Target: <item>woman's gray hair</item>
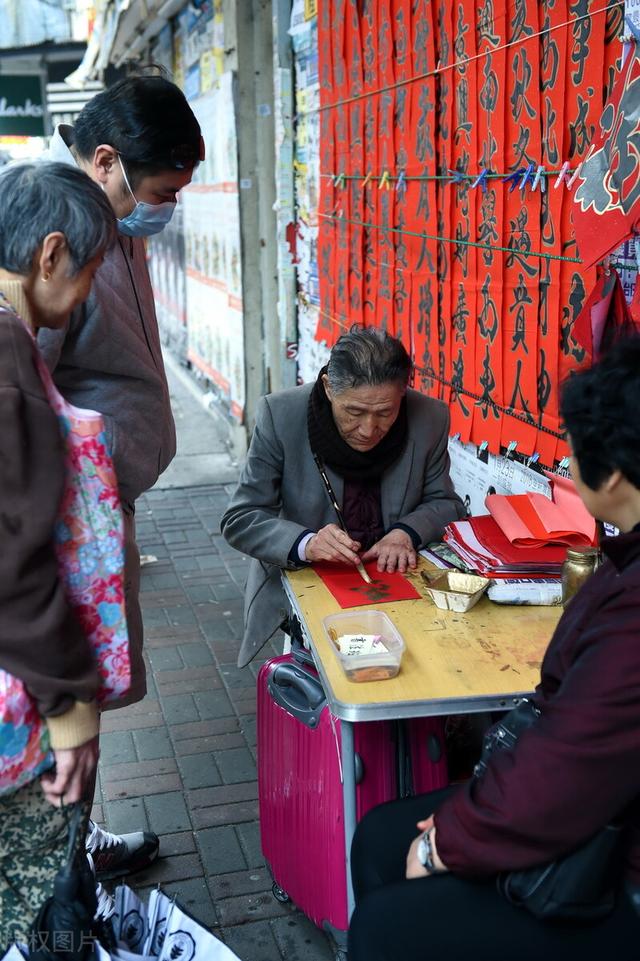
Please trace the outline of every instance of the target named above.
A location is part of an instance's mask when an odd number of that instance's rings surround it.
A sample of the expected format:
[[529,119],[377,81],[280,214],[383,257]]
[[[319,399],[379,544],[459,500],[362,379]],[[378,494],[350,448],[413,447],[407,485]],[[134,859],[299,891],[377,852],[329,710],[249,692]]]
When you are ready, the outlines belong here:
[[389,383],[399,383],[406,388],[412,369],[412,363],[402,343],[383,330],[371,327],[363,328],[354,324],[348,332],[341,336],[332,349],[327,366],[327,374],[330,388],[337,395],[348,389],[364,385],[373,386]]
[[14,274],[27,275],[31,272],[35,256],[46,235],[58,231],[65,235],[74,274],[95,257],[109,249],[115,242],[117,234],[116,219],[106,194],[81,170],[70,165],[54,162],[11,164],[0,173],[0,267]]

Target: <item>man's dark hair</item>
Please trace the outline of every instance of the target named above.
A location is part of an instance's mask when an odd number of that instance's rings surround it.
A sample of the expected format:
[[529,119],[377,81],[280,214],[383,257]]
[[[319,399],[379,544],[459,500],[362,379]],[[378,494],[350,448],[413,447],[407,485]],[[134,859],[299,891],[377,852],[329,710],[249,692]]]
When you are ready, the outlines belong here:
[[327,367],[327,375],[331,389],[337,394],[341,393],[345,390],[363,385],[374,386],[392,382],[407,385],[412,367],[412,363],[402,343],[383,330],[371,327],[363,328],[354,324],[348,332],[340,337],[332,349]]
[[120,154],[130,180],[138,183],[142,177],[156,174],[167,169],[175,170],[192,169],[199,163],[201,148],[201,132],[200,127],[184,95],[176,85],[159,75],[127,77],[97,95],[85,105],[74,124],[74,146],[81,159],[90,160],[99,144],[109,144]]
[[631,484],[640,489],[640,336],[634,336],[617,342],[602,359],[589,369],[573,373],[564,384],[562,389],[560,409],[584,483],[595,491],[617,468]]

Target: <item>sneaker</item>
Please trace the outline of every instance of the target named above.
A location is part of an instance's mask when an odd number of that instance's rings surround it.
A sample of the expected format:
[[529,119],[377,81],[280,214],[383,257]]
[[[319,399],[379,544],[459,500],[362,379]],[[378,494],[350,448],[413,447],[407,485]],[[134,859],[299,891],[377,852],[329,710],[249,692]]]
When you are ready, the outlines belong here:
[[[107,892],[100,882],[96,881],[95,891],[96,899],[96,910],[94,916],[94,921],[98,921],[107,922],[115,914],[115,898]],[[94,861],[91,854],[87,853],[87,859],[91,872],[95,878],[96,873]]]
[[86,842],[87,853],[91,855],[95,868],[96,877],[103,880],[112,879],[138,872],[152,863],[158,855],[159,839],[157,835],[151,832],[140,831],[121,835],[116,835],[102,829],[93,821],[89,820]]

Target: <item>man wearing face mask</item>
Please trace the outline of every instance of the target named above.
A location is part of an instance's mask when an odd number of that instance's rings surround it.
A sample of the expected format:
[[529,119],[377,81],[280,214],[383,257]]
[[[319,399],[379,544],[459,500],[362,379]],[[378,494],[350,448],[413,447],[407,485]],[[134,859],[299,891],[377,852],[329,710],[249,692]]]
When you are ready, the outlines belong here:
[[[118,220],[118,240],[99,268],[87,303],[75,311],[64,331],[41,330],[38,341],[59,390],[74,405],[99,411],[104,417],[119,484],[125,523],[125,596],[130,643],[132,682],[129,695],[115,707],[141,700],[147,691],[142,651],[143,629],[139,601],[140,564],[135,538],[135,500],[152,486],[175,455],[175,430],[160,345],[153,294],[146,261],[144,238],[162,230],[173,216],[178,192],[189,183],[204,152],[199,124],[179,88],[160,76],[136,76],[120,81],[91,100],[78,116],[75,126],[59,125],[53,136],[48,158],[80,167],[105,191]],[[116,837],[95,827],[88,844],[99,876],[111,878],[142,869],[158,854],[158,838],[144,831]]]

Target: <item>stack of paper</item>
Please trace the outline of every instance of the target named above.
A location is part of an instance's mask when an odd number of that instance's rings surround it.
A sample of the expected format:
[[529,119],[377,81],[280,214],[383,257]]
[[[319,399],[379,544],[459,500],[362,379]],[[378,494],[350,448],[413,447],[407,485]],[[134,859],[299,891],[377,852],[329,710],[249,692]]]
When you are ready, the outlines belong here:
[[445,529],[444,540],[469,568],[484,576],[502,578],[524,575],[528,577],[539,577],[560,576],[562,564],[566,556],[566,546],[516,546],[509,541],[492,515],[484,515],[453,523]]
[[491,495],[486,498],[486,506],[500,528],[511,544],[520,547],[536,547],[555,544],[570,547],[580,547],[593,546],[596,541],[596,522],[587,511],[574,488],[570,488],[568,479],[561,478],[560,483],[556,480],[553,485],[553,501],[538,493],[527,493],[519,495]]

